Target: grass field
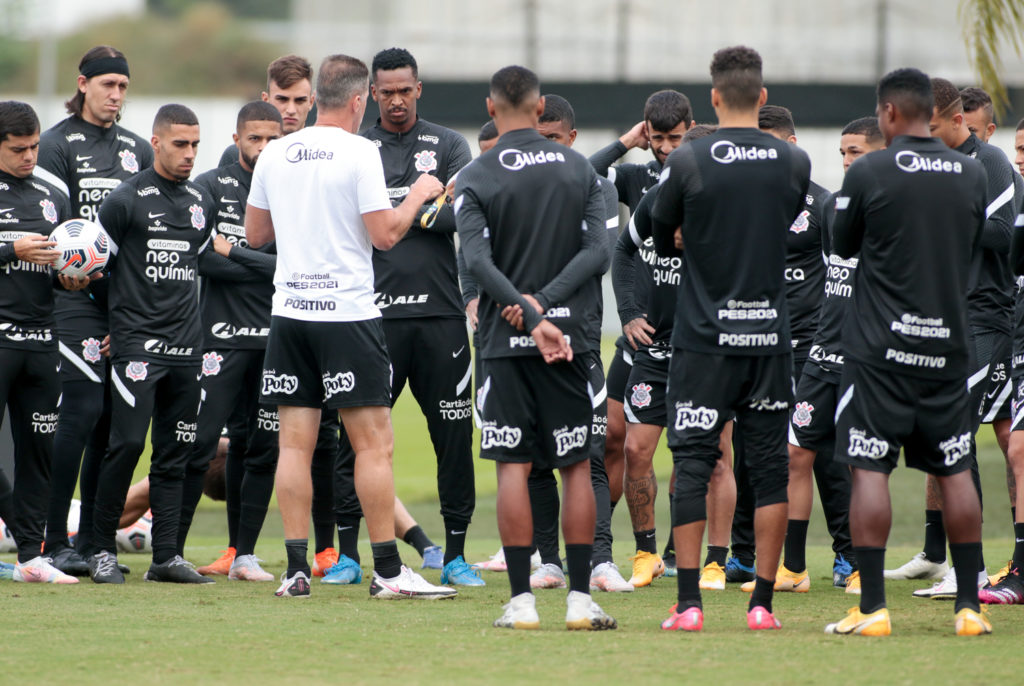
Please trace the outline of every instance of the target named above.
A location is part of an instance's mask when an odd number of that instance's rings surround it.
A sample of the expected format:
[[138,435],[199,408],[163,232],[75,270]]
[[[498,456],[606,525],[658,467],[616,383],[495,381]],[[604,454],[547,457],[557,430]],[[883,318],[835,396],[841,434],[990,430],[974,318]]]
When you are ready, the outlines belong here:
[[[490,628],[508,595],[504,574],[485,574],[487,587],[464,590],[453,601],[370,601],[366,581],[355,587],[314,586],[312,599],[300,601],[273,598],[274,584],[219,583],[203,587],[170,587],[142,582],[149,556],[122,555],[133,571],[124,587],[97,586],[86,580],[74,588],[0,583],[0,612],[4,622],[0,650],[0,682],[91,683],[310,684],[595,682],[614,683],[633,679],[726,681],[740,679],[769,684],[998,682],[1018,677],[1015,655],[1024,636],[1024,608],[996,607],[991,612],[996,634],[971,641],[952,636],[952,603],[914,599],[910,594],[921,582],[890,582],[887,587],[895,634],[887,639],[839,638],[822,634],[825,623],[838,620],[857,599],[831,587],[831,549],[817,503],[809,535],[810,594],[777,596],[776,610],[785,628],[780,632],[752,634],[745,627],[746,595],[736,587],[704,594],[706,628],[700,636],[662,632],[658,627],[675,598],[675,579],[660,579],[632,594],[594,596],[619,621],[619,631],[585,634],[564,632],[564,591],[538,591],[542,632],[513,632]],[[427,532],[441,542],[444,536],[435,496],[433,455],[422,417],[407,393],[395,410],[397,491]],[[990,572],[1002,565],[1012,548],[1003,461],[987,427],[982,429],[980,458],[986,497],[985,549]],[[889,567],[901,563],[920,549],[923,533],[923,474],[901,468],[893,477],[894,527],[888,555]],[[495,521],[493,464],[477,461],[478,507],[467,546],[471,561],[484,559],[500,547]],[[186,553],[197,565],[211,561],[227,543],[222,504],[203,500]],[[279,515],[272,510],[257,552],[271,573],[285,568]],[[615,558],[627,577],[633,541],[624,505],[614,514]],[[658,502],[659,545],[670,529],[664,495]],[[671,458],[663,449],[656,458],[660,482],[667,484]],[[418,555],[400,544],[403,559],[418,568]],[[370,548],[365,537],[361,545],[366,574]],[[424,576],[437,583],[440,572],[427,570]]]

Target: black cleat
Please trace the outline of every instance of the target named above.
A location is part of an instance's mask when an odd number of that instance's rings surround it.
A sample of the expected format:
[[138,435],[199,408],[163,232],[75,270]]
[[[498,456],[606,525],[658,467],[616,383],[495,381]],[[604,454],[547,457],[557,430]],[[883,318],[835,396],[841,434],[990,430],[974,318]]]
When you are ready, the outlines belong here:
[[60,571],[66,574],[78,577],[89,576],[90,574],[89,564],[76,550],[66,545],[58,545],[54,549],[45,551],[44,556],[50,559],[52,565]]
[[143,580],[155,582],[164,582],[188,584],[213,584],[214,580],[199,574],[195,570],[193,565],[185,560],[180,555],[176,555],[169,560],[161,564],[152,563]]
[[110,553],[105,551],[102,551],[90,557],[88,561],[89,575],[94,582],[100,584],[121,584],[125,583],[124,576],[119,568],[116,555]]

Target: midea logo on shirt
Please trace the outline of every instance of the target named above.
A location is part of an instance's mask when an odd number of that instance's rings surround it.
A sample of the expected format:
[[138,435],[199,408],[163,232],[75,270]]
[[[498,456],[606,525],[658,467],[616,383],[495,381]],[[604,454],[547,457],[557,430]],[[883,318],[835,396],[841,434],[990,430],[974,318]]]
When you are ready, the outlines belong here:
[[295,142],[286,149],[285,158],[288,162],[295,163],[306,161],[321,160],[333,160],[333,152],[319,149],[307,149],[304,143],[300,142]]
[[516,149],[506,149],[499,154],[499,163],[505,168],[511,171],[518,171],[525,167],[552,162],[565,162],[565,157],[562,152],[541,151],[525,153]]

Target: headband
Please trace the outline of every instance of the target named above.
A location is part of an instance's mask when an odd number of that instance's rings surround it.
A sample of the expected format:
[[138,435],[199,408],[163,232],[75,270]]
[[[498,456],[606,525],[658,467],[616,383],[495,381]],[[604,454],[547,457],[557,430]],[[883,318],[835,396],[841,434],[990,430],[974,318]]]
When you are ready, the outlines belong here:
[[95,58],[87,62],[80,67],[80,74],[88,78],[102,74],[115,73],[130,77],[127,61],[121,57],[108,57]]

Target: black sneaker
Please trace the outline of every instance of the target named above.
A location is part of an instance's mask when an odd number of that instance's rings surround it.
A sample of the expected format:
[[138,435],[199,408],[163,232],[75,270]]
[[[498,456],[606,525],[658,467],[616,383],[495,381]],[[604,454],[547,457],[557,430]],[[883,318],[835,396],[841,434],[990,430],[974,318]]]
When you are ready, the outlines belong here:
[[44,556],[50,559],[52,565],[60,571],[66,574],[79,577],[91,575],[88,562],[74,549],[66,545],[58,545],[54,549],[45,551]]
[[755,580],[756,573],[754,567],[744,565],[738,558],[730,556],[727,560],[725,570],[727,583],[744,583]]
[[124,576],[119,568],[116,555],[110,553],[105,551],[102,551],[88,558],[89,575],[94,582],[100,584],[121,584],[125,583]]
[[153,563],[143,577],[146,581],[191,584],[212,584],[215,580],[201,575],[196,572],[193,565],[185,560],[180,555],[176,555],[162,564]]

